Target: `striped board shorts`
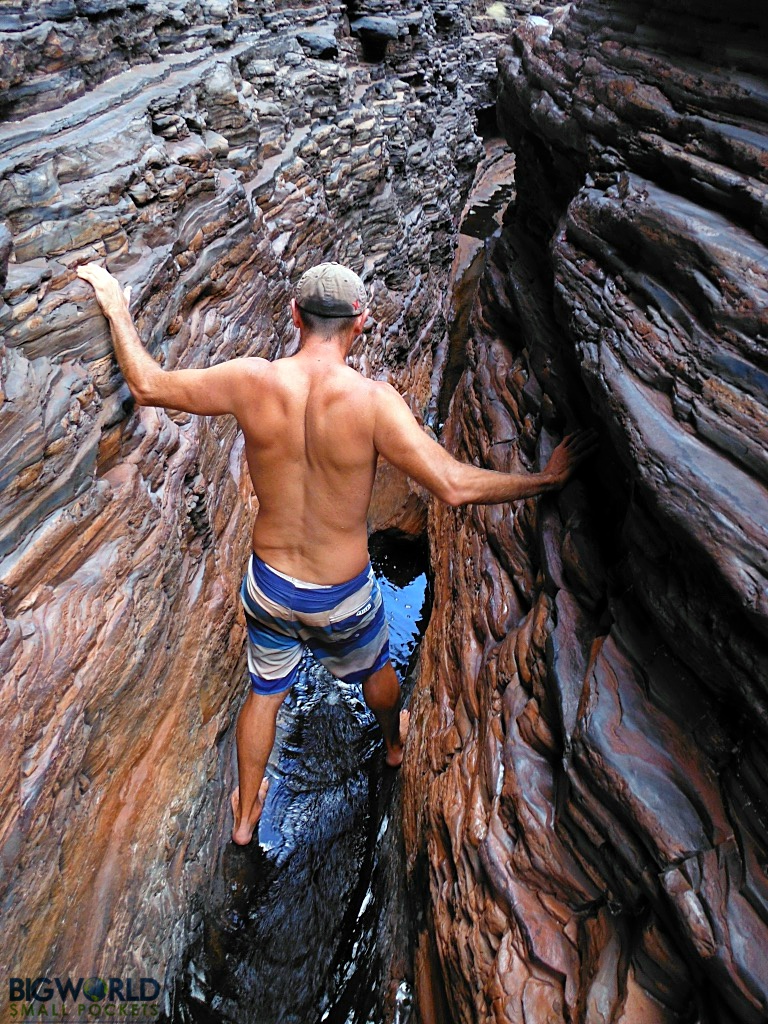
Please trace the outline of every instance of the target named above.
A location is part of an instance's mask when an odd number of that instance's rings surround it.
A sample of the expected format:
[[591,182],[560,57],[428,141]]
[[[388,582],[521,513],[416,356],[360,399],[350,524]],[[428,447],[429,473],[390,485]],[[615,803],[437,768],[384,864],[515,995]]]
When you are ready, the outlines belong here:
[[308,648],[332,675],[346,682],[358,683],[383,667],[389,659],[389,639],[381,592],[370,564],[357,576],[342,584],[325,586],[301,581],[275,570],[253,553],[241,586],[241,598],[245,609],[248,635],[248,665],[253,690],[259,694],[277,694],[289,689],[295,681],[304,650]]

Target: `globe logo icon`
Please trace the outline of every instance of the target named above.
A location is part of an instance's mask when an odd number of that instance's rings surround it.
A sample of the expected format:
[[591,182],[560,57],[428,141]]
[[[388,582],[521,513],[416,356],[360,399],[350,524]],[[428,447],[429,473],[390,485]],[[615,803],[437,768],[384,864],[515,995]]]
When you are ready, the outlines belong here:
[[96,977],[90,977],[84,981],[82,991],[86,998],[93,1002],[105,999],[107,995],[107,984],[103,979]]

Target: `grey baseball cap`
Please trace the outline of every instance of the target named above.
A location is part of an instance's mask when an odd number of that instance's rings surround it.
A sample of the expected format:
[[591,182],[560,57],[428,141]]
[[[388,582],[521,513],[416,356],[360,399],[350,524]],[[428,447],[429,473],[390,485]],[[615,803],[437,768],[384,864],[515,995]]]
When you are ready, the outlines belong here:
[[351,270],[334,261],[315,266],[303,274],[296,287],[295,296],[296,302],[300,309],[323,317],[350,317],[359,315],[367,305],[367,296],[365,287],[360,277]]

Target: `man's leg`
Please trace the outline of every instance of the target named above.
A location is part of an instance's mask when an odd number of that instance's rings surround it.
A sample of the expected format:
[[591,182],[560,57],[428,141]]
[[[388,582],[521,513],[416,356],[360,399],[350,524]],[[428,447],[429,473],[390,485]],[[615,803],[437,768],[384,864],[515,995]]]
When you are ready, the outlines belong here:
[[373,712],[382,730],[386,749],[386,764],[392,767],[398,767],[403,760],[404,745],[409,723],[409,712],[401,710],[401,696],[399,682],[390,660],[382,668],[368,676],[362,685],[363,695],[366,703]]
[[233,841],[239,845],[247,845],[250,841],[263,808],[268,783],[264,778],[266,767],[275,740],[277,713],[289,690],[273,695],[258,694],[251,690],[242,708],[238,719],[236,731],[239,786],[232,793],[232,804],[234,816]]

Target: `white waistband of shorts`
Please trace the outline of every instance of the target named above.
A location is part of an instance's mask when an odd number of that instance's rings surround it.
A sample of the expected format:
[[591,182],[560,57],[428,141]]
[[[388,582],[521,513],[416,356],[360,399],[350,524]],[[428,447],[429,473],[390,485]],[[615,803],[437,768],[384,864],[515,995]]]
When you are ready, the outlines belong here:
[[333,585],[318,584],[313,582],[304,581],[284,573],[265,562],[261,559],[262,564],[271,572],[297,587],[304,589],[330,589]]

